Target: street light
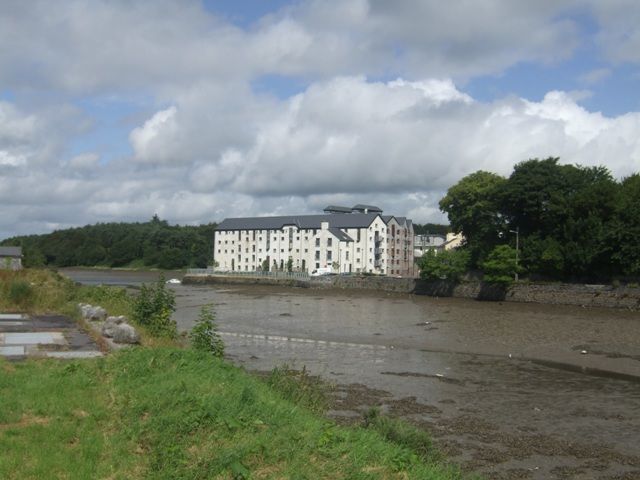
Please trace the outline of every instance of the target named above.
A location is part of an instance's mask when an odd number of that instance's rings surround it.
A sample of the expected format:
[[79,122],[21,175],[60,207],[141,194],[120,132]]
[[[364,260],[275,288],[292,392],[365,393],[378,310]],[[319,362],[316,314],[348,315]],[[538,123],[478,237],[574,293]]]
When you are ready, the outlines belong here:
[[[518,280],[518,274],[519,252],[519,227],[515,227],[517,228],[514,230],[507,230],[511,233],[515,233],[516,235],[516,245],[515,266],[515,271],[514,275],[516,283]],[[501,231],[498,235],[501,239],[503,235]]]
[[516,247],[515,266],[515,280],[517,283],[518,279],[518,266],[519,246],[519,227],[515,227],[517,228],[514,230],[509,230],[509,232],[517,234],[516,235]]

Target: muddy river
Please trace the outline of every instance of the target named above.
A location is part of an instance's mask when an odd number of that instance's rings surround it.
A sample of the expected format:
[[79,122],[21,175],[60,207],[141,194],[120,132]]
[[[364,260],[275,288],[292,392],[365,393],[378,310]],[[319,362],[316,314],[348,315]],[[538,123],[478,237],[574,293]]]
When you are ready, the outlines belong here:
[[[307,369],[335,385],[335,402],[331,415],[340,422],[355,422],[370,405],[429,429],[440,448],[465,469],[482,473],[493,479],[640,479],[640,313],[626,311],[509,303],[496,303],[367,292],[326,291],[257,286],[175,286],[178,307],[175,316],[181,329],[191,328],[202,305],[213,304],[230,360],[250,370],[264,371],[283,364]],[[137,284],[154,279],[155,273],[66,270],[65,274],[83,283]]]

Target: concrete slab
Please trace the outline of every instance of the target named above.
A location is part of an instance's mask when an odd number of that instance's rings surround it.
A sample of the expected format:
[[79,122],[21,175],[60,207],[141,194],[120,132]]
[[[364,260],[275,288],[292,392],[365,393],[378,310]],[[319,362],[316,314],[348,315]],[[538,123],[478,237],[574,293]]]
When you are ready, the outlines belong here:
[[24,356],[25,354],[25,347],[23,346],[0,346],[0,356]]
[[27,318],[27,316],[23,314],[7,313],[0,313],[0,321],[5,320],[22,320]]
[[8,332],[6,333],[0,333],[0,345],[27,345],[50,344],[56,344],[63,345],[67,343],[62,332]]
[[44,352],[44,356],[51,358],[68,359],[81,359],[94,358],[103,356],[102,352],[98,351],[59,351],[55,352]]

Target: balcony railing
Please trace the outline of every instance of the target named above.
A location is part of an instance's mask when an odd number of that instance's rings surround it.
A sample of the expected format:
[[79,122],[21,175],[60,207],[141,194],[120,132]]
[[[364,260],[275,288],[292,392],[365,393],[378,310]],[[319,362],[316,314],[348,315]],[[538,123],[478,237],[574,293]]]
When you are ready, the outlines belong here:
[[294,279],[306,280],[310,278],[308,272],[292,272],[270,271],[223,271],[215,270],[210,267],[208,268],[192,268],[187,270],[188,275],[219,276],[255,277],[256,278],[271,278]]

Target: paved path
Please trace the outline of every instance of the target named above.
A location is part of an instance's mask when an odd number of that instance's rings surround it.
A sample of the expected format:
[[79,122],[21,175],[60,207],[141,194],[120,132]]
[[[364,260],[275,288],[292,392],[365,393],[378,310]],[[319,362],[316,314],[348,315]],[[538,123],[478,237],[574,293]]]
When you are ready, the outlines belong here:
[[0,313],[0,355],[13,360],[18,360],[30,357],[43,357],[68,359],[75,358],[91,358],[103,355],[86,332],[80,330],[75,322],[70,318],[58,315],[45,315],[31,316],[24,314]]

